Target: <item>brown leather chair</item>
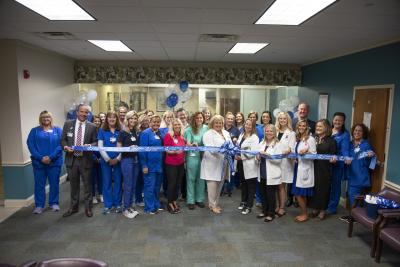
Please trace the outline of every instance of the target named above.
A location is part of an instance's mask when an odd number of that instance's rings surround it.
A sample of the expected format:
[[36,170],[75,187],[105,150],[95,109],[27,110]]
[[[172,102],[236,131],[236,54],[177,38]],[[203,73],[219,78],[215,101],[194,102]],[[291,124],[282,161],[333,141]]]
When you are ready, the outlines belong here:
[[[364,200],[365,196],[357,196],[353,206],[350,213],[352,218],[349,223],[348,228],[348,237],[352,237],[353,229],[354,222],[357,222],[364,226],[372,231],[373,235],[370,254],[371,258],[375,256],[376,247],[378,236],[378,227],[380,223],[381,223],[383,219],[382,214],[385,210],[383,209],[378,211],[379,214],[377,219],[373,219],[368,216],[366,209],[364,206]],[[393,200],[400,203],[400,192],[394,190],[386,187],[376,194],[387,199]]]
[[[382,248],[383,242],[387,244],[396,250],[400,252],[400,209],[395,210],[397,211],[392,210],[391,212],[385,212],[382,214],[383,220],[379,227],[379,232],[376,252],[375,261],[379,263],[381,258]],[[389,224],[390,220],[393,223]]]
[[42,261],[38,263],[37,267],[108,267],[107,263],[100,261],[91,259],[83,258],[61,258],[57,259],[54,259]]

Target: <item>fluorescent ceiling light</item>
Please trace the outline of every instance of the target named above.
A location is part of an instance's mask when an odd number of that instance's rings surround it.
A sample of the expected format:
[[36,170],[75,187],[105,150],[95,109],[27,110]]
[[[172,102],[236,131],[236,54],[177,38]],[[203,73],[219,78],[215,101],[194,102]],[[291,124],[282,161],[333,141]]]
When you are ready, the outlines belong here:
[[264,24],[287,25],[298,25],[302,23],[336,1],[337,0],[276,0],[266,11],[254,24]]
[[266,46],[270,44],[268,43],[237,43],[229,52],[229,53],[244,54],[254,54]]
[[88,40],[88,41],[106,51],[113,52],[133,52],[132,50],[119,40],[115,41],[107,40]]
[[72,0],[14,0],[16,1],[50,20],[96,20]]

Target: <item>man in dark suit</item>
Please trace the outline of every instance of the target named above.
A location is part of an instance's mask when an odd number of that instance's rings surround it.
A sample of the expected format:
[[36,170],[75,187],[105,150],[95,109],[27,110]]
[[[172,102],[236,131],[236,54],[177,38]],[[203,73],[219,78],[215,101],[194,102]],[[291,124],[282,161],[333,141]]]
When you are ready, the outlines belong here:
[[77,119],[66,121],[63,128],[63,132],[61,140],[61,145],[66,153],[65,160],[65,164],[67,169],[67,173],[70,181],[71,201],[69,210],[63,214],[63,217],[68,217],[78,212],[79,208],[80,182],[80,176],[83,179],[84,189],[85,213],[87,217],[92,217],[92,191],[91,173],[93,161],[92,152],[86,151],[85,152],[72,150],[72,146],[82,146],[97,145],[97,135],[96,126],[92,123],[88,122],[87,119],[89,112],[89,107],[84,104],[78,105],[77,114]]
[[315,122],[309,119],[308,120],[308,116],[310,108],[309,104],[305,102],[301,102],[298,106],[298,116],[292,120],[292,126],[293,130],[295,130],[297,122],[300,120],[307,120],[311,134],[314,135],[315,133]]

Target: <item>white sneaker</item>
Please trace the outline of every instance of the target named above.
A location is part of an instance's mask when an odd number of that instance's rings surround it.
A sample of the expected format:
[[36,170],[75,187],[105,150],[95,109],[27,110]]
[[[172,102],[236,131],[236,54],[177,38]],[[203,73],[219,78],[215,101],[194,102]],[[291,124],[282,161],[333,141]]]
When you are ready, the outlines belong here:
[[145,206],[144,202],[140,202],[135,204],[140,207],[144,207]]
[[92,203],[94,204],[98,204],[98,201],[96,197],[93,197]]
[[132,209],[128,209],[124,211],[123,214],[126,217],[130,219],[132,219],[136,217],[139,213],[136,211]]
[[99,195],[100,202],[103,203],[104,202],[103,195]]

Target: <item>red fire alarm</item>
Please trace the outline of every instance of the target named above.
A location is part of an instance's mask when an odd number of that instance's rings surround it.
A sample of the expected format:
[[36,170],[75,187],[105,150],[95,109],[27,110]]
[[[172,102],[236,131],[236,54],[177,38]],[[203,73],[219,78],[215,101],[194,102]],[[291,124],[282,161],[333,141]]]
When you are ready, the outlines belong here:
[[23,71],[23,75],[24,79],[29,79],[30,78],[30,74],[29,70],[24,69]]

